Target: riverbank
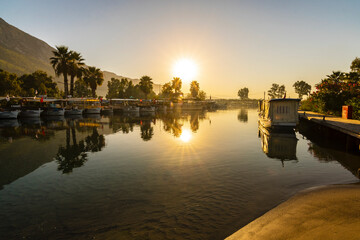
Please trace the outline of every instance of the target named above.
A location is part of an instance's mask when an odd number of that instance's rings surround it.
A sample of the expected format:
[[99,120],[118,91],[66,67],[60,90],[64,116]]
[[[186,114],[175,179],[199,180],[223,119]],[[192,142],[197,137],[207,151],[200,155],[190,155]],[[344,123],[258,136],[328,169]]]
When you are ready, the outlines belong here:
[[359,239],[360,231],[360,183],[345,185],[334,185],[308,189],[299,193],[285,202],[276,207],[239,230],[225,240],[240,240],[244,239],[249,240],[274,240],[291,239],[295,240],[322,239],[347,239],[345,240]]

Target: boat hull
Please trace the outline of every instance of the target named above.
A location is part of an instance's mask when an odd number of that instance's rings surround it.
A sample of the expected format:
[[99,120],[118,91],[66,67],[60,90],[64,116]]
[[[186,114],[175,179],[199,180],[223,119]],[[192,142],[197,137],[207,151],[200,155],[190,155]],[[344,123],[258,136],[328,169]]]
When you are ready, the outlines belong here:
[[20,112],[20,110],[15,110],[11,111],[11,110],[9,111],[0,111],[0,119],[16,119],[18,116]]
[[43,116],[64,116],[65,112],[66,111],[62,108],[53,108],[49,109],[45,109],[42,113]]
[[100,106],[99,108],[86,108],[84,111],[85,114],[100,114],[101,110]]
[[26,110],[22,110],[19,115],[20,117],[29,118],[36,118],[40,117],[40,115],[42,111],[41,109],[32,110],[30,109],[24,109]]
[[65,111],[65,115],[82,115],[83,113],[83,109],[66,109]]

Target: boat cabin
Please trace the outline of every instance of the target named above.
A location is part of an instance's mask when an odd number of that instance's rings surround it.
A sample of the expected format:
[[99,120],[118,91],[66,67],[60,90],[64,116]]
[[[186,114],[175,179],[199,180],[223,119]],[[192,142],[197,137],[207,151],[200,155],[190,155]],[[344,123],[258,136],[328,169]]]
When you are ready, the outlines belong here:
[[259,103],[259,120],[261,124],[265,127],[295,127],[298,123],[299,119],[298,114],[298,110],[300,99],[288,98],[281,99],[261,100]]

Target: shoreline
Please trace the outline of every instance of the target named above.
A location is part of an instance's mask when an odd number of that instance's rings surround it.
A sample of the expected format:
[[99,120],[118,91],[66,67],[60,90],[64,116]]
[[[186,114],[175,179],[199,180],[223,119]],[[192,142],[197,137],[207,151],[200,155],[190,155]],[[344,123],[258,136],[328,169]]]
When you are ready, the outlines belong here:
[[300,239],[357,239],[360,234],[360,182],[355,183],[340,185],[328,185],[310,188],[299,192],[284,202],[275,207],[226,238],[226,240],[240,240],[244,239],[253,240],[267,239],[265,240]]

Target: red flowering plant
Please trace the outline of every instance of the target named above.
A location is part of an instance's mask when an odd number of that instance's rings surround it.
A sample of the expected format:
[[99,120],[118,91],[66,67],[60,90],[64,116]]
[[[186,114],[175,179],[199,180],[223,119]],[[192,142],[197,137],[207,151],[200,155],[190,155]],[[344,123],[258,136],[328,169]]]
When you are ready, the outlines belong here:
[[355,73],[349,73],[333,72],[333,74],[328,76],[324,79],[319,84],[315,85],[316,89],[316,92],[312,93],[310,97],[310,101],[313,102],[313,111],[338,115],[342,114],[341,113],[342,106],[346,104],[349,99],[356,99],[350,102],[352,103],[356,103],[359,101],[360,91],[360,87],[359,74]]

